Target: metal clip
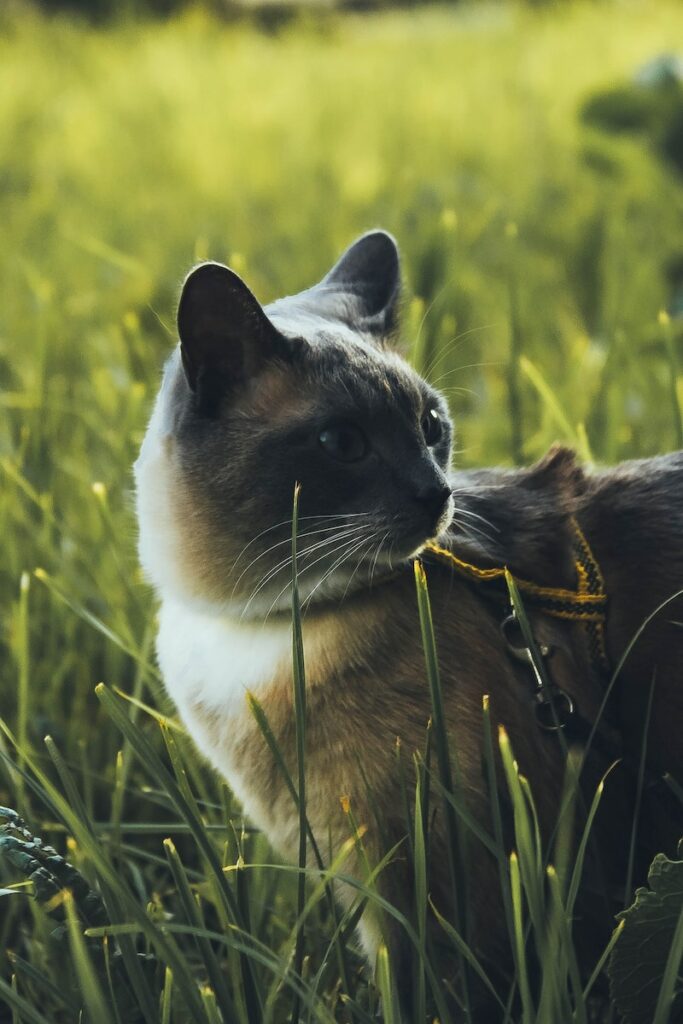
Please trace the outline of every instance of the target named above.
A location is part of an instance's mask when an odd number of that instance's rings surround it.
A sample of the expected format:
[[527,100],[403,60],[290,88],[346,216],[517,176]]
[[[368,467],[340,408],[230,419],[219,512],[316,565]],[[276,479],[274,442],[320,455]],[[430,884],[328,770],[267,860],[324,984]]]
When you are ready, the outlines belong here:
[[[512,611],[501,623],[500,627],[501,633],[508,647],[509,653],[518,660],[533,665],[532,655],[525,643],[520,624],[516,614]],[[545,658],[550,657],[553,652],[552,646],[545,644],[539,644],[538,648],[541,655]]]
[[[549,732],[557,732],[567,727],[574,712],[573,700],[564,690],[551,681],[547,684],[535,663],[531,650],[527,645],[516,613],[514,611],[502,621],[500,629],[511,656],[530,667],[534,676],[536,687],[533,697],[534,717],[539,728]],[[553,648],[546,644],[537,644],[538,651],[542,658],[546,659],[552,655]]]

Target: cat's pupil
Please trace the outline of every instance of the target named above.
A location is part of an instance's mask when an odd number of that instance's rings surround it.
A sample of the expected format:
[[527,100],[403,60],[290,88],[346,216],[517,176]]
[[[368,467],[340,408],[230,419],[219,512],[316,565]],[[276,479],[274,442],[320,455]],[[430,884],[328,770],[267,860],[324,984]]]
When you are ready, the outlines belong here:
[[430,447],[437,443],[441,436],[442,432],[442,426],[440,417],[438,413],[435,409],[429,409],[423,416],[421,422],[421,427],[426,443]]
[[368,443],[361,429],[356,425],[347,421],[337,421],[326,426],[319,434],[319,442],[328,455],[340,461],[349,462],[356,462],[363,458],[368,450]]

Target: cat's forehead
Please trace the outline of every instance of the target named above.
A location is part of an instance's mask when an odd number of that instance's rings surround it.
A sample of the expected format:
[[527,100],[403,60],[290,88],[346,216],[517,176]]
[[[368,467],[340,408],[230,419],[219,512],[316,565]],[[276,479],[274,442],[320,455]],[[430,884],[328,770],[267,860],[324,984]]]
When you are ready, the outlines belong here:
[[429,389],[426,384],[395,351],[378,346],[376,338],[364,335],[362,329],[352,328],[341,322],[333,322],[314,315],[290,318],[273,316],[273,321],[284,336],[304,338],[305,344],[302,353],[302,367],[307,378],[317,390],[346,398],[362,407],[369,409],[390,405],[397,406],[409,415],[422,407]]
[[310,346],[307,354],[311,374],[317,386],[326,391],[330,389],[337,394],[345,394],[358,405],[370,411],[380,408],[397,408],[410,416],[424,404],[426,385],[401,357],[392,351],[380,349],[374,344],[364,342],[361,335],[352,342],[341,342],[333,336],[319,338],[316,344]]

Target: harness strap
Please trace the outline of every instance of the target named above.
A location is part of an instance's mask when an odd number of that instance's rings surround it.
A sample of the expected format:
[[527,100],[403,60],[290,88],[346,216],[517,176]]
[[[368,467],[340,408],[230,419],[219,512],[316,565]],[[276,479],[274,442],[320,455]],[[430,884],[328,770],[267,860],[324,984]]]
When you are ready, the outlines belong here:
[[[605,643],[605,628],[608,600],[604,578],[589,543],[576,519],[572,517],[574,567],[576,574],[576,590],[547,587],[513,576],[517,587],[529,602],[550,616],[581,622],[586,632],[591,660],[604,677],[609,677],[610,666]],[[589,745],[609,761],[620,760],[635,772],[639,770],[632,757],[624,753],[621,736],[616,728],[605,721],[598,722],[597,727],[578,712],[570,696],[550,681],[551,696],[536,704],[536,721],[540,728],[550,733],[562,731],[567,739],[584,747]],[[501,584],[505,598],[508,592],[505,567],[481,568],[465,561],[449,550],[430,543],[425,550],[431,555],[474,582],[486,584]],[[646,768],[644,776],[645,789],[666,786],[666,776]],[[513,644],[503,628],[510,652],[518,658],[523,652],[522,660],[528,660],[528,649]],[[550,652],[540,647],[538,654],[543,660]],[[514,611],[501,625],[515,618]],[[538,714],[539,709],[545,713],[545,719]],[[540,689],[535,696],[544,695]]]
[[[572,517],[574,567],[577,581],[575,589],[546,587],[520,577],[514,576],[515,584],[529,602],[553,617],[582,622],[587,634],[591,658],[602,673],[607,672],[609,667],[604,636],[608,599],[601,570],[587,540],[576,519]],[[503,584],[506,594],[505,567],[482,568],[460,558],[452,551],[435,544],[428,544],[425,550],[438,560],[448,564],[466,578],[482,584]]]

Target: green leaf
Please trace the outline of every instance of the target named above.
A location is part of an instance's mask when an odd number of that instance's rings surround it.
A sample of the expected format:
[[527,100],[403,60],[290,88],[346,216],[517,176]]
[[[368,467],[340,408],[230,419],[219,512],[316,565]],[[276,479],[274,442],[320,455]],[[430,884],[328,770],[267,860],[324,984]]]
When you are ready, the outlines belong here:
[[617,916],[624,921],[623,932],[613,950],[608,969],[612,997],[627,1024],[651,1024],[658,1018],[664,1024],[683,1020],[683,980],[681,976],[681,936],[683,932],[683,860],[673,861],[658,853],[651,866],[648,877],[649,888],[638,888],[633,905]]

